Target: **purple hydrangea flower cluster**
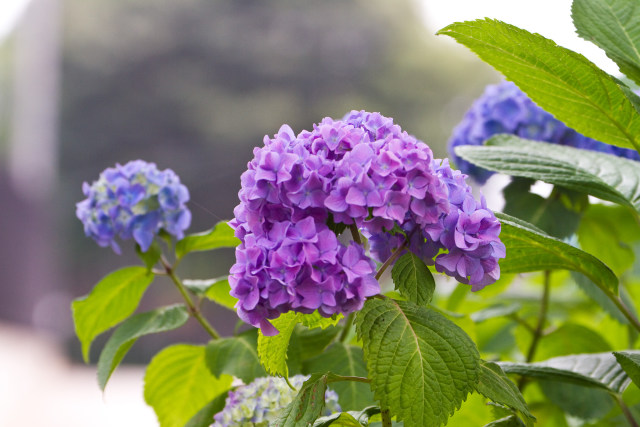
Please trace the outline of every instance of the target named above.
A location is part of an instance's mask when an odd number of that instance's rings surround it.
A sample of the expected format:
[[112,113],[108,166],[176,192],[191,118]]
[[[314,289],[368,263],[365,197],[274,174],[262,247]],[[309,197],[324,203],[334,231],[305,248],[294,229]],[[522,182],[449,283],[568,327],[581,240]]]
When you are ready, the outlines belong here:
[[499,278],[498,258],[504,257],[505,249],[499,238],[500,224],[484,202],[475,200],[461,173],[451,169],[446,161],[436,160],[428,146],[400,129],[392,120],[379,114],[353,111],[342,120],[325,119],[310,131],[303,131],[297,135],[285,124],[273,138],[265,137],[263,147],[254,149],[254,157],[241,177],[240,203],[234,211],[236,217],[231,223],[242,243],[236,250],[236,263],[230,271],[231,294],[240,300],[236,305],[239,316],[245,321],[261,328],[265,336],[279,333],[268,321],[290,310],[305,313],[317,311],[325,317],[359,310],[367,297],[379,293],[379,285],[375,277],[375,263],[366,255],[362,245],[352,242],[342,244],[328,226],[330,222],[354,225],[370,240],[373,256],[382,262],[390,251],[404,244],[404,233],[409,237],[412,250],[423,255],[426,261],[437,268],[478,290]]
[[[276,377],[264,377],[255,379],[252,383],[238,387],[229,393],[223,410],[214,416],[214,422],[211,427],[225,427],[236,426],[240,427],[267,426],[276,421],[285,407],[295,399],[297,391],[290,388],[284,379]],[[325,409],[323,415],[328,415],[332,413],[342,411],[338,402],[338,396],[333,390],[327,389],[325,393]],[[300,374],[289,378],[289,383],[299,390],[308,377]]]
[[523,138],[569,146],[610,154],[635,160],[640,160],[640,156],[636,151],[606,144],[587,137],[568,127],[538,106],[512,82],[504,81],[495,85],[488,85],[483,94],[474,103],[461,122],[457,125],[449,142],[449,151],[457,167],[480,183],[484,183],[494,172],[478,167],[466,161],[455,155],[454,148],[461,145],[482,145],[484,141],[496,134],[503,133],[513,134]]
[[113,168],[108,168],[101,173],[99,179],[90,185],[86,181],[83,185],[83,192],[87,198],[77,204],[76,215],[82,221],[86,235],[91,237],[102,247],[111,246],[116,253],[120,253],[120,249],[115,240],[118,236],[124,240],[132,238],[137,242],[144,253],[148,250],[155,236],[162,229],[180,240],[184,235],[184,230],[190,225],[191,214],[185,204],[189,199],[188,189],[181,184],[178,176],[170,169],[159,171],[154,163],[137,160],[129,162],[123,166],[118,164]]

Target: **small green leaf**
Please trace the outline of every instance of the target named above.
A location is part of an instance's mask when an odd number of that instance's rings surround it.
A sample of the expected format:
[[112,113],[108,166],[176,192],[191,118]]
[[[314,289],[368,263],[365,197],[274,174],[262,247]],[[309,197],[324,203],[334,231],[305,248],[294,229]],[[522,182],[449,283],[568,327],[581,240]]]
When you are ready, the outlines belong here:
[[274,427],[285,427],[306,426],[313,425],[316,419],[320,416],[325,405],[325,394],[328,382],[332,375],[328,373],[326,374],[312,374],[308,380],[304,383],[299,392],[291,403],[283,409],[282,415],[273,424]]
[[145,376],[144,399],[155,411],[161,427],[182,427],[203,408],[217,396],[230,389],[232,377],[225,375],[218,378],[211,374],[206,364],[204,346],[199,346],[179,344],[165,348],[152,359],[146,370]]
[[138,244],[135,245],[135,249],[137,254],[145,264],[148,270],[151,270],[156,264],[159,260],[162,254],[162,251],[158,242],[154,240],[149,248],[146,252],[143,252]]
[[515,415],[511,415],[506,417],[493,421],[485,425],[484,427],[524,427],[524,423]]
[[301,314],[299,317],[299,321],[309,329],[319,328],[324,329],[331,326],[336,326],[343,317],[341,314],[335,315],[334,317],[328,318],[322,316],[316,311],[310,314]]
[[501,134],[491,138],[485,146],[460,146],[455,149],[456,153],[464,159],[484,168],[509,175],[529,178],[546,182],[580,192],[586,193],[602,199],[630,207],[640,212],[640,165],[635,161],[607,154],[555,144],[528,140],[511,135]]
[[151,311],[135,315],[124,321],[114,332],[107,342],[100,355],[97,367],[98,373],[98,380],[100,388],[104,389],[112,373],[138,338],[145,335],[176,329],[185,324],[189,317],[188,311],[184,305],[180,304],[161,308]]
[[492,318],[508,316],[517,313],[521,309],[521,305],[518,303],[512,303],[510,304],[497,304],[476,312],[470,314],[470,317],[474,322],[479,323]]
[[[367,377],[367,370],[362,349],[359,347],[348,345],[341,343],[334,343],[324,352],[304,363],[304,371],[308,373],[331,372],[339,375],[361,377]],[[338,394],[340,407],[346,411],[356,410],[372,404],[374,401],[373,395],[368,384],[352,381],[335,382],[331,388]]]
[[432,299],[435,289],[435,282],[433,276],[423,261],[417,256],[411,252],[408,252],[398,259],[392,269],[391,275],[396,289],[411,301],[419,305],[427,305]]
[[635,0],[574,0],[572,4],[572,17],[579,36],[588,41],[592,42],[604,50],[609,58],[616,62],[622,72],[640,85],[640,27],[638,23],[640,19],[640,3]]
[[[376,406],[370,406],[358,412],[354,411],[342,412],[337,413],[324,417],[318,418],[312,427],[326,427],[330,426],[339,427],[341,426],[346,427],[365,427],[369,425],[369,420],[372,416],[380,413],[380,408]],[[332,388],[336,388],[333,385]]]
[[564,269],[582,273],[606,293],[616,295],[618,290],[618,279],[606,265],[596,258],[589,254],[559,240],[545,234],[529,224],[504,214],[496,214],[502,225],[500,237],[506,248],[507,257],[499,262],[502,273],[516,273],[560,269]]
[[511,381],[497,364],[491,362],[481,361],[480,366],[479,381],[475,389],[481,394],[492,401],[508,407],[519,412],[531,420],[535,420],[535,418],[531,413],[520,391],[515,384]]
[[261,365],[257,350],[257,330],[253,329],[239,336],[230,338],[223,338],[211,341],[207,346],[206,352],[207,364],[210,370],[216,377],[225,374],[231,375],[241,379],[246,384],[251,383],[255,378],[259,377],[268,376]]
[[270,320],[274,327],[279,330],[278,335],[272,336],[264,336],[260,330],[258,337],[258,352],[260,361],[270,375],[275,375],[288,378],[287,351],[291,335],[296,325],[300,320],[301,314],[291,311],[281,315],[276,319]]
[[559,46],[551,40],[497,20],[486,19],[452,24],[437,32],[450,36],[473,51],[481,58],[518,85],[535,103],[578,132],[599,141],[628,148],[640,147],[640,116],[618,81],[607,74],[580,54]]
[[612,353],[598,353],[594,354],[583,354],[557,357],[541,362],[529,364],[525,363],[497,362],[506,374],[516,374],[536,379],[565,382],[593,388],[605,390],[613,394],[621,394],[627,387],[630,382],[629,377],[618,363]]
[[203,295],[210,300],[215,302],[220,305],[229,309],[235,311],[235,305],[238,299],[230,295],[231,289],[228,280],[228,276],[225,276],[206,280],[194,280],[186,279],[182,281],[186,288],[195,294],[200,296]]
[[640,387],[640,352],[636,351],[623,351],[621,352],[614,352],[615,357],[618,362],[634,383],[635,384]]
[[425,426],[441,426],[478,383],[479,355],[475,345],[463,330],[437,312],[408,302],[377,298],[367,300],[356,318],[358,336],[363,340],[363,345],[371,386],[382,407],[388,407],[399,420],[405,420],[408,425]]
[[188,235],[176,243],[176,257],[180,259],[189,252],[206,251],[218,248],[229,247],[235,247],[240,244],[240,240],[235,237],[234,231],[225,220],[218,223],[211,229],[204,232]]
[[226,399],[228,396],[228,392],[224,392],[216,397],[193,416],[187,423],[184,427],[207,427],[211,426],[214,415],[220,412],[224,409],[226,403]]
[[72,308],[76,333],[82,345],[82,352],[84,360],[88,363],[90,346],[95,337],[119,323],[133,313],[137,307],[142,296],[154,277],[145,267],[133,266],[120,269],[106,276],[99,282],[95,286],[89,295],[80,298],[73,301]]

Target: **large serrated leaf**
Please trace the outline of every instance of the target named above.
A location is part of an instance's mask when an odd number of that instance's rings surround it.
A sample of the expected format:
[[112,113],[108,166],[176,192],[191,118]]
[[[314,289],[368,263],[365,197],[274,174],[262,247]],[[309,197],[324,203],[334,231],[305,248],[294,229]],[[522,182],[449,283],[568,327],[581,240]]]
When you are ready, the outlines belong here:
[[621,352],[614,352],[616,359],[621,366],[634,383],[635,384],[640,387],[640,352],[636,351],[623,351]]
[[[348,345],[341,343],[335,343],[324,352],[304,363],[304,371],[309,373],[328,372],[346,376],[367,377],[367,370],[362,349],[359,347]],[[357,410],[372,404],[374,402],[373,395],[368,384],[352,381],[335,382],[331,388],[338,394],[340,407],[345,411]]]
[[76,333],[82,345],[82,353],[86,363],[89,359],[89,352],[92,341],[99,335],[119,323],[133,313],[137,307],[142,296],[155,276],[144,267],[132,266],[112,272],[97,283],[89,295],[74,300],[72,304],[73,317]]
[[312,425],[320,416],[325,405],[325,394],[329,379],[334,376],[329,373],[325,374],[312,374],[309,379],[305,382],[294,399],[288,406],[283,409],[282,414],[273,424],[274,427],[304,427]]
[[157,416],[161,427],[182,427],[195,415],[217,396],[230,389],[232,377],[225,375],[218,378],[211,374],[205,363],[205,346],[199,346],[179,344],[164,349],[153,358],[147,368],[145,375],[144,399],[153,408]]
[[618,280],[611,270],[601,261],[589,254],[559,240],[545,234],[534,227],[507,215],[498,213],[496,214],[502,225],[500,237],[506,248],[507,257],[499,262],[502,273],[516,273],[560,269],[575,271],[585,275],[602,290],[609,295],[617,295]]
[[515,384],[511,381],[497,364],[490,362],[482,361],[480,364],[479,381],[476,387],[476,391],[494,402],[501,404],[521,413],[531,420],[535,420],[535,418],[531,413],[520,391]]
[[235,247],[240,244],[240,240],[235,237],[234,230],[230,227],[226,221],[221,221],[215,225],[212,229],[203,232],[188,235],[176,243],[176,257],[179,259],[190,252],[201,251],[206,251],[218,248],[229,247]]
[[255,378],[266,376],[266,372],[261,365],[257,350],[257,330],[251,330],[239,336],[235,337],[212,340],[207,346],[206,352],[207,364],[210,370],[214,375],[218,376],[225,374],[231,375],[241,379],[246,384],[251,383]]
[[[371,406],[357,412],[353,411],[335,413],[331,415],[317,419],[313,426],[314,427],[325,427],[332,426],[337,427],[341,426],[346,427],[365,427],[369,425],[369,420],[372,416],[380,413],[380,408],[376,406]],[[332,388],[336,388],[333,385]]]
[[498,362],[503,371],[509,374],[516,374],[532,378],[544,380],[565,382],[605,390],[613,394],[621,394],[631,381],[612,353],[598,353],[594,354],[585,354],[557,357],[541,362],[528,364],[526,363]]
[[640,3],[636,0],[574,0],[572,4],[572,17],[579,36],[595,44],[604,50],[609,58],[616,62],[622,72],[640,85]]
[[123,322],[114,332],[105,345],[100,355],[97,367],[98,375],[98,384],[103,391],[111,375],[128,351],[138,338],[142,336],[166,331],[176,329],[185,324],[189,317],[189,313],[183,304],[159,308],[155,310],[135,315]]
[[397,290],[411,301],[419,305],[426,305],[431,301],[435,288],[435,282],[433,276],[423,261],[417,256],[411,252],[408,252],[398,259],[394,265],[391,273],[395,288]]
[[640,148],[640,116],[635,107],[617,81],[581,55],[559,46],[553,41],[497,20],[486,19],[451,24],[437,33],[450,36],[473,51],[483,60],[491,65],[519,86],[534,102],[570,127],[587,136],[603,142],[629,148]]
[[491,138],[485,146],[460,146],[455,149],[456,153],[464,159],[484,168],[509,175],[529,178],[546,182],[589,194],[599,198],[630,207],[640,212],[640,162],[602,153],[554,144],[523,139],[512,135],[500,134]]
[[260,360],[265,369],[270,374],[288,378],[287,351],[292,332],[299,321],[301,314],[290,311],[281,315],[276,319],[270,320],[274,327],[279,330],[278,335],[272,336],[266,336],[259,332],[258,339],[258,352]]
[[368,300],[356,318],[358,335],[362,340],[371,386],[382,407],[388,407],[399,420],[405,420],[408,425],[425,426],[441,426],[474,388],[478,380],[479,355],[475,345],[463,330],[437,312],[414,304],[410,302],[376,298]]

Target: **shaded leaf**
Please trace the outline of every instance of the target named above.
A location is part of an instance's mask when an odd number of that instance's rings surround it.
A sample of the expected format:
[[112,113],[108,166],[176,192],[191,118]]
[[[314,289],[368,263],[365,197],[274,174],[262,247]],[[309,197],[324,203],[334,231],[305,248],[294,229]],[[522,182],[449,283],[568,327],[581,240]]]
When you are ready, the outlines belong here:
[[255,378],[267,376],[266,372],[261,365],[257,350],[257,330],[253,329],[237,337],[224,338],[213,340],[206,346],[206,359],[208,368],[216,377],[225,374],[231,375],[241,379],[246,384],[251,383]]
[[[368,426],[370,417],[380,413],[380,408],[376,406],[370,406],[358,412],[354,411],[342,412],[337,413],[324,417],[318,418],[312,427],[325,427],[332,426],[336,427],[340,426],[349,427],[355,427]],[[333,385],[332,388],[336,388]]]
[[618,362],[634,383],[635,384],[640,387],[640,352],[636,351],[623,351],[621,352],[614,352],[615,357]]
[[154,277],[145,267],[133,266],[123,268],[111,273],[98,282],[88,295],[74,300],[72,304],[73,317],[76,333],[82,345],[83,360],[88,363],[90,346],[95,337],[119,323],[133,313],[137,307],[142,296]]
[[484,19],[451,24],[437,33],[450,36],[473,51],[481,58],[518,85],[535,103],[578,132],[599,141],[628,148],[640,147],[640,115],[617,81],[581,55],[559,46],[553,41],[497,20]]
[[510,304],[497,304],[476,312],[470,314],[470,318],[476,323],[480,323],[486,320],[498,317],[503,317],[511,315],[517,313],[521,309],[521,305],[518,303],[512,303]]
[[574,384],[558,382],[544,381],[538,381],[543,392],[549,400],[558,406],[565,412],[575,417],[585,420],[594,420],[599,419],[607,415],[614,405],[614,401],[606,391],[593,388],[587,388]]
[[426,305],[431,301],[435,288],[435,282],[433,276],[423,261],[409,250],[408,252],[399,258],[394,265],[391,273],[395,288],[403,295],[411,301],[419,305]]
[[497,364],[491,362],[481,361],[479,375],[479,381],[476,387],[476,391],[492,401],[508,407],[519,412],[531,420],[535,420],[535,418],[531,413],[520,391],[515,384],[511,381]]
[[440,426],[457,409],[478,381],[479,355],[475,345],[462,329],[435,311],[408,302],[385,299],[368,299],[356,319],[358,335],[362,340],[369,376],[374,394],[383,407],[388,407],[399,420],[405,420],[409,425]]
[[97,367],[98,381],[100,388],[104,389],[111,375],[131,347],[139,337],[150,334],[176,329],[185,324],[189,317],[189,313],[183,304],[159,308],[155,310],[135,315],[123,322],[114,332],[107,342],[100,355]]
[[218,248],[229,247],[235,247],[240,244],[240,240],[235,237],[234,231],[225,220],[216,224],[212,229],[203,232],[188,235],[176,243],[176,257],[179,259],[188,253],[198,251],[206,251]]
[[306,426],[312,425],[320,416],[325,405],[325,394],[329,379],[333,377],[331,373],[325,374],[312,374],[309,379],[305,382],[294,399],[288,406],[284,408],[281,416],[273,424],[274,427],[283,427]]
[[214,415],[220,412],[224,409],[228,392],[224,392],[216,397],[193,416],[187,423],[184,427],[207,427],[211,426]]

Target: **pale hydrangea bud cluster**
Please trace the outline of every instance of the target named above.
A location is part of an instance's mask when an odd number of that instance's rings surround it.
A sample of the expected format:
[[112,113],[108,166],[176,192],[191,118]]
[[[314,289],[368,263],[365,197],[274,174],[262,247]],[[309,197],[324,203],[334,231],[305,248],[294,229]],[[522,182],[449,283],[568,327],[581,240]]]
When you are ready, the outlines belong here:
[[125,240],[133,238],[138,244],[143,252],[147,251],[158,232],[163,230],[180,240],[184,235],[184,230],[190,225],[191,214],[185,204],[189,199],[189,193],[186,187],[180,183],[179,177],[170,169],[159,171],[154,163],[138,160],[122,165],[118,164],[113,168],[108,168],[101,173],[99,179],[90,185],[86,181],[83,185],[83,192],[87,198],[77,204],[76,215],[82,221],[86,235],[93,238],[101,247],[111,246],[116,253],[120,253],[120,249],[115,237]]
[[499,278],[498,259],[504,257],[505,249],[499,238],[500,224],[484,202],[475,200],[461,173],[451,169],[447,161],[436,160],[428,146],[400,129],[392,120],[379,114],[353,111],[341,120],[325,119],[310,131],[302,131],[297,135],[285,124],[273,138],[265,137],[263,147],[254,149],[254,157],[241,177],[240,203],[234,211],[236,217],[231,223],[242,243],[236,250],[236,263],[231,270],[230,282],[233,296],[239,299],[237,310],[242,320],[261,328],[266,335],[278,334],[269,321],[290,310],[305,313],[318,312],[325,317],[359,310],[367,297],[379,293],[379,285],[375,277],[375,265],[359,243],[340,243],[329,225],[337,223],[353,225],[371,240],[373,256],[382,261],[391,250],[401,246],[407,234],[411,249],[437,268],[478,290]]
[[455,147],[463,145],[481,145],[488,139],[494,135],[504,133],[516,135],[522,138],[570,146],[614,155],[635,160],[640,160],[640,155],[636,151],[606,144],[587,137],[568,127],[538,106],[512,82],[504,81],[498,84],[487,86],[484,93],[475,101],[462,120],[456,127],[449,142],[450,155],[459,169],[481,183],[485,182],[493,172],[476,166],[458,157],[454,151]]
[[[211,427],[242,427],[267,426],[278,419],[285,407],[292,402],[298,392],[288,386],[284,379],[276,377],[264,377],[255,379],[251,384],[241,386],[229,392],[224,409],[214,416],[214,422]],[[325,393],[325,409],[323,415],[328,415],[332,413],[341,411],[338,401],[338,395],[328,388]],[[301,375],[297,375],[289,378],[291,385],[299,390],[308,377]]]

